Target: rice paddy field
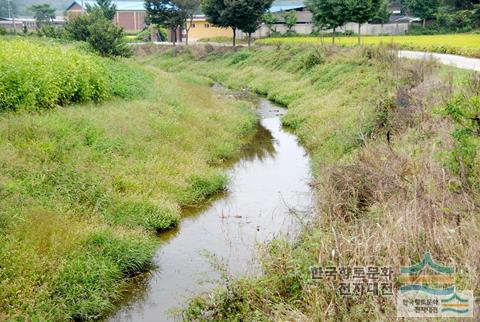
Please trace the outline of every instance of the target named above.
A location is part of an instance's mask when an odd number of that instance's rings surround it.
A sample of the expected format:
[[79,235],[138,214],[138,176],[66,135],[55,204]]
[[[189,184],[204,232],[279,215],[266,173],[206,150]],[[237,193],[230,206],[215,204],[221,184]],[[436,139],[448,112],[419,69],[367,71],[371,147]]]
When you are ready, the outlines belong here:
[[[362,37],[362,43],[366,45],[377,45],[381,44],[397,46],[402,49],[426,51],[460,55],[474,57],[480,57],[480,34],[450,34],[446,35],[419,35],[391,36],[366,36]],[[268,38],[257,40],[255,44],[280,44],[303,43],[332,43],[332,37],[309,37],[290,37]],[[350,37],[336,37],[336,43],[342,46],[353,46],[357,45],[358,40],[355,35]]]

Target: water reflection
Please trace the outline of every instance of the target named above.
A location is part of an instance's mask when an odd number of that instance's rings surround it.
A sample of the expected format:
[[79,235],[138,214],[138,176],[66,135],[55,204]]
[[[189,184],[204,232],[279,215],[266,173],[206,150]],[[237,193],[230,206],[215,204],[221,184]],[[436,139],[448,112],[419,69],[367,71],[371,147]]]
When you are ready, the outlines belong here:
[[258,111],[260,118],[258,131],[250,145],[243,149],[241,157],[229,172],[231,179],[227,192],[219,195],[207,205],[201,208],[187,211],[178,228],[160,236],[163,242],[154,259],[159,268],[139,279],[144,284],[132,291],[132,298],[109,320],[116,321],[164,321],[174,319],[166,313],[171,307],[183,305],[193,294],[210,289],[214,284],[201,282],[216,280],[219,276],[202,253],[206,251],[223,259],[230,273],[235,274],[258,274],[255,258],[256,243],[272,239],[280,234],[292,234],[298,226],[298,221],[291,211],[292,207],[302,213],[306,212],[312,203],[312,193],[308,184],[311,179],[309,159],[305,151],[298,143],[296,137],[282,128],[280,117],[286,111],[265,100],[260,100]]

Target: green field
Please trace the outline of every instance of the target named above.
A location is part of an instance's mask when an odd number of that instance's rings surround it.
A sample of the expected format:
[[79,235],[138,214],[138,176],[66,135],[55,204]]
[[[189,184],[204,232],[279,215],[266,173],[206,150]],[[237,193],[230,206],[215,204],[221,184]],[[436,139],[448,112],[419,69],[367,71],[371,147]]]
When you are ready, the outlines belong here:
[[[102,97],[101,103],[93,99],[89,103],[71,104],[67,101],[56,101],[55,107],[35,105],[35,100],[21,100],[17,108],[6,108],[0,114],[0,259],[0,320],[61,321],[98,318],[112,307],[112,303],[120,297],[128,277],[148,269],[158,240],[154,238],[156,232],[175,226],[181,218],[181,208],[199,204],[215,192],[223,190],[228,179],[222,170],[222,163],[236,154],[255,126],[256,120],[247,102],[219,98],[211,93],[207,83],[199,78],[191,78],[186,81],[162,71],[146,62],[139,64],[131,60],[110,61],[57,44],[26,44],[26,40],[1,41],[3,51],[12,51],[16,48],[48,50],[54,57],[38,58],[36,51],[24,52],[19,60],[9,60],[9,70],[18,70],[19,79],[27,79],[32,85],[52,78],[63,84],[70,80],[69,73],[54,73],[72,67],[68,58],[77,57],[88,67],[90,62],[101,62],[100,75],[93,69],[90,74],[77,74],[83,88],[95,85],[88,76],[107,77],[107,83],[118,90],[129,84],[128,75],[136,75],[145,80],[142,92],[128,99],[115,96]],[[23,88],[10,85],[0,90],[4,97],[22,97],[14,90]],[[11,72],[0,74],[0,84],[10,84],[16,80]],[[109,73],[104,73],[107,64],[119,70],[114,79],[108,79]],[[30,54],[32,64],[24,64]],[[52,66],[51,74],[45,66]],[[38,100],[46,96],[34,95]]]
[[[366,45],[375,45],[382,44],[389,45],[393,44],[404,49],[426,51],[442,53],[455,54],[480,58],[480,34],[451,34],[449,35],[390,36],[362,36],[362,43]],[[332,43],[332,37],[281,37],[279,38],[268,38],[257,40],[256,44],[279,44],[302,43]],[[357,45],[358,41],[357,37],[354,36],[350,37],[336,37],[336,44],[343,46],[353,46]]]

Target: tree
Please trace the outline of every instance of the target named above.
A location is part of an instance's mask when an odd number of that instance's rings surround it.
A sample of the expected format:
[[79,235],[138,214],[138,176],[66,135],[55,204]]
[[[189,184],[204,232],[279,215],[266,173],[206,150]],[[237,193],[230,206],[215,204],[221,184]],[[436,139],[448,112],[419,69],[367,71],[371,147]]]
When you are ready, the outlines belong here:
[[198,0],[176,0],[179,9],[184,11],[188,21],[188,23],[185,23],[186,39],[186,45],[188,45],[189,33],[189,31],[193,23],[194,16],[196,12],[198,12],[200,5],[200,1]]
[[[242,19],[242,23],[239,27],[242,31],[248,33],[248,46],[251,47],[251,37],[252,33],[256,31],[259,27],[262,21],[262,18],[265,13],[270,7],[273,1],[274,0],[242,0],[237,2],[237,6],[239,8],[238,12],[241,12]],[[296,22],[296,15],[295,17],[295,24]]]
[[282,13],[282,17],[284,18],[285,25],[286,25],[288,30],[287,33],[292,33],[292,30],[294,26],[295,26],[297,22],[297,17],[296,12],[295,10],[291,10]]
[[177,33],[180,27],[184,25],[188,17],[187,12],[181,8],[180,0],[146,0],[145,5],[147,13],[147,20],[149,23],[153,23],[169,29],[173,34],[173,44],[175,47]]
[[236,31],[242,27],[244,22],[242,21],[244,17],[242,13],[243,3],[242,5],[242,0],[204,0],[201,6],[203,12],[207,18],[207,21],[218,27],[232,28],[233,34],[233,45],[235,48],[236,42]]
[[101,9],[97,7],[91,9],[88,15],[82,15],[75,18],[66,25],[65,29],[68,37],[74,40],[88,42],[101,56],[122,56],[127,57],[132,54],[131,50],[126,43],[124,39],[123,29],[113,25],[112,21],[107,19]]
[[91,12],[94,8],[99,8],[102,13],[106,19],[112,21],[115,16],[116,12],[116,6],[114,3],[113,5],[111,0],[97,0],[95,5],[93,6],[89,6],[91,5],[87,4],[87,12]]
[[273,27],[276,22],[277,24],[277,18],[274,14],[270,12],[266,12],[262,17],[262,22],[266,25],[270,32],[271,33],[275,32],[276,31]]
[[410,14],[422,19],[424,28],[426,24],[426,20],[434,17],[438,10],[439,6],[439,0],[405,0],[405,2],[407,9]]
[[472,23],[473,23],[475,27],[480,27],[480,4],[476,4],[472,12]]
[[388,6],[388,0],[381,0],[378,11],[377,11],[372,19],[373,24],[374,23],[380,23],[381,25],[381,32],[383,35],[383,28],[384,24],[388,22],[390,18],[391,14],[391,13]]
[[34,5],[29,8],[30,11],[33,12],[36,22],[37,28],[41,28],[43,26],[42,25],[51,23],[52,20],[56,18],[55,11],[54,7],[53,9],[49,4],[41,4],[39,5]]
[[367,22],[375,16],[379,9],[381,0],[349,0],[350,20],[354,22],[358,23],[358,45],[362,44],[361,43],[361,25]]
[[313,15],[313,20],[316,26],[322,30],[325,29],[333,29],[332,43],[335,43],[336,33],[337,28],[344,25],[350,18],[350,13],[347,0],[307,0],[307,5],[309,9]]

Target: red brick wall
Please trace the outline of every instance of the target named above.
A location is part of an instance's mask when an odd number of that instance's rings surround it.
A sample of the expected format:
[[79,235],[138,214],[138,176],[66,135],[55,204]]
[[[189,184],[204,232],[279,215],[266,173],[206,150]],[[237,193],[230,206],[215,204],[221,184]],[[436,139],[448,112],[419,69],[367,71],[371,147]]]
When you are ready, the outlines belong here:
[[[146,13],[143,11],[117,11],[117,13],[113,20],[115,24],[122,27],[126,30],[131,31],[140,31],[144,29],[146,25],[145,26],[145,21]],[[67,11],[67,15],[70,20],[82,14],[81,6],[75,5]]]
[[145,21],[146,13],[144,12],[136,12],[137,16],[137,30],[143,30],[145,27],[146,26]]
[[118,25],[122,27],[126,30],[136,30],[134,14],[136,13],[132,12],[124,12],[120,11],[116,13],[118,16],[116,21]]

